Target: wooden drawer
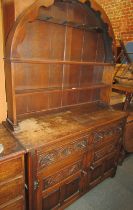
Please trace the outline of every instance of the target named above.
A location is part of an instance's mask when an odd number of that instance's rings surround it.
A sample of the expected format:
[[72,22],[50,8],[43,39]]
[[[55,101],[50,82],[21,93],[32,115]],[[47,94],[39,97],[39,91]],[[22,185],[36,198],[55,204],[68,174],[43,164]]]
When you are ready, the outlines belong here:
[[19,143],[10,133],[6,128],[1,125],[0,126],[0,142],[3,146],[4,150],[3,151],[0,155],[0,210],[24,210],[25,208],[25,189],[24,191],[25,185],[25,178],[24,171],[25,173],[24,164],[24,155],[25,151],[24,150]]
[[79,171],[82,171],[83,169],[83,163],[81,159],[80,161],[79,161],[75,163],[73,163],[73,164],[61,169],[62,170],[58,171],[52,175],[49,176],[44,178],[43,181],[43,188],[41,189],[45,190],[59,183],[63,182],[63,180],[68,178],[69,177],[73,175]]
[[117,150],[116,145],[114,144],[109,144],[107,145],[103,148],[99,150],[97,150],[94,154],[94,161],[96,161],[108,155],[112,152]]
[[8,200],[12,200],[18,197],[23,195],[24,182],[22,177],[18,177],[20,178],[15,179],[5,183],[6,184],[0,184],[0,205],[4,204],[5,203],[10,201]]
[[23,173],[23,161],[22,157],[18,157],[18,158],[13,159],[3,162],[0,163],[0,183],[5,182],[8,180],[13,178],[19,175],[22,175]]
[[121,121],[119,122],[105,126],[100,128],[93,132],[94,146],[96,148],[98,148],[102,146],[102,147],[108,143],[111,142],[116,141],[116,138],[118,141],[121,136],[122,136],[123,132],[123,127],[124,125],[123,121]]
[[0,210],[24,210],[24,201],[23,197],[18,198],[20,199],[15,199],[15,201],[6,205],[0,206]]
[[46,151],[46,148],[43,149],[45,150],[41,150],[37,151],[38,165],[38,169],[40,169],[44,167],[47,167],[51,165],[59,162],[72,156],[77,154],[77,156],[84,153],[88,150],[89,144],[91,140],[90,140],[89,136],[83,136],[82,138],[76,139],[72,141],[67,144],[58,145],[58,148],[57,145],[53,145],[55,146],[51,149],[51,146],[50,149]]

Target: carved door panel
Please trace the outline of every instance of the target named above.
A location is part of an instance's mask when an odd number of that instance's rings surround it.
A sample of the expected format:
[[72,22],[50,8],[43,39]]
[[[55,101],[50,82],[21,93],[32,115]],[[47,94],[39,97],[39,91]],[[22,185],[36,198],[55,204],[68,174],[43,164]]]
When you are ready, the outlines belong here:
[[98,161],[100,162],[96,162],[92,164],[88,170],[88,187],[91,188],[98,184],[101,180],[103,176],[103,172],[104,166],[103,161]]
[[57,209],[60,205],[60,199],[61,195],[60,188],[58,188],[48,194],[47,196],[42,197],[42,210],[48,210]]
[[51,174],[47,177],[45,177],[45,173],[42,172],[38,173],[38,177],[37,178],[39,183],[38,188],[36,192],[37,202],[36,210],[52,210],[57,209],[61,206],[65,206],[68,203],[80,196],[80,195],[84,190],[84,175],[82,172],[82,161],[79,161],[62,169],[53,174]]
[[71,200],[73,200],[78,197],[79,197],[82,191],[83,191],[82,178],[81,174],[76,174],[78,175],[73,176],[71,179],[67,180],[66,181],[61,188],[62,196],[62,204],[65,205],[67,203],[71,202]]
[[53,210],[57,209],[61,206],[63,206],[75,199],[79,197],[82,191],[81,177],[78,173],[76,176],[71,177],[71,178],[64,181],[62,182],[64,183],[60,183],[45,191],[41,191],[42,187],[42,182],[40,182],[39,189],[38,187],[37,194],[37,205],[36,210]]
[[96,185],[102,181],[106,178],[110,176],[114,176],[116,171],[118,159],[118,152],[114,151],[116,152],[113,152],[104,158],[99,161],[93,163],[88,170],[88,184],[87,184],[89,187],[90,188],[94,187]]
[[118,162],[118,152],[114,152],[108,156],[105,160],[104,165],[104,173],[103,171],[104,174],[105,179],[107,177],[111,174],[112,176],[115,175],[116,170]]
[[46,190],[42,190],[44,189],[44,182],[42,177],[38,177],[39,185],[38,184],[38,189],[36,191],[36,196],[37,200],[35,208],[35,210],[51,210],[58,209],[59,205],[60,207],[61,190],[60,185],[58,184],[55,186]]

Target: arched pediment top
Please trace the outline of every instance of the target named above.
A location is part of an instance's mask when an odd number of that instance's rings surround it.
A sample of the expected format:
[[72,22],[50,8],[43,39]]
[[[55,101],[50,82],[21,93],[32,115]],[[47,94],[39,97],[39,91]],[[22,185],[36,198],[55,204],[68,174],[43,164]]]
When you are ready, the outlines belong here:
[[6,44],[6,50],[5,52],[6,56],[10,58],[12,54],[12,50],[13,50],[15,44],[16,38],[18,35],[19,33],[21,37],[21,30],[22,30],[24,25],[28,22],[33,21],[36,17],[38,13],[38,9],[42,6],[47,7],[52,6],[50,5],[54,4],[54,0],[38,0],[29,7],[19,16],[14,24],[14,25],[9,34]]
[[[20,40],[24,33],[24,27],[27,22],[31,22],[35,20],[38,14],[38,11],[40,7],[49,7],[53,5],[56,0],[38,0],[29,7],[19,16],[14,24],[14,25],[9,34],[6,44],[6,48],[5,55],[7,58],[11,58],[12,57],[12,53],[15,48],[17,44],[17,38],[19,43],[19,38]],[[113,30],[110,22],[108,17],[100,5],[93,0],[78,0],[76,1],[83,4],[88,3],[86,2],[90,3],[92,10],[96,11],[100,13],[100,17],[104,23],[106,23],[108,26],[108,32],[110,37],[112,37],[113,43],[113,48],[115,45],[115,40]],[[71,0],[71,1],[75,1],[77,0]],[[64,1],[68,1],[66,0],[61,0]],[[18,35],[19,33],[19,37]]]
[[107,15],[102,7],[94,0],[79,0],[79,2],[83,3],[90,2],[91,4],[91,8],[96,11],[100,12],[101,18],[105,24],[106,23],[108,26],[108,32],[110,36],[111,36],[113,40],[113,44],[115,44],[114,41],[115,43],[115,38],[112,26],[110,21]]

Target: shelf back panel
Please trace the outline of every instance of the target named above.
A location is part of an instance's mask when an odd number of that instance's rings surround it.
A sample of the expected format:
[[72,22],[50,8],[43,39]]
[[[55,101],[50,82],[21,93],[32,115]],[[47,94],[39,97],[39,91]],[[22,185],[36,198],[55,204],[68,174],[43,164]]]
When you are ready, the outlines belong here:
[[[8,117],[14,124],[17,123],[17,118],[29,114],[37,112],[43,112],[49,110],[67,107],[67,106],[76,105],[84,103],[90,103],[101,99],[101,93],[102,89],[110,88],[105,86],[109,84],[104,81],[105,87],[103,84],[104,64],[112,62],[112,52],[107,52],[107,47],[111,48],[112,43],[111,38],[108,32],[107,24],[104,23],[101,16],[98,12],[91,8],[91,4],[87,3],[82,3],[78,1],[64,1],[58,0],[48,7],[40,4],[44,1],[38,1],[29,8],[30,13],[23,13],[27,15],[27,20],[24,14],[22,17],[22,22],[19,27],[19,33],[14,30],[14,38],[10,33],[7,43],[7,50],[5,64],[8,63],[9,68],[5,69],[7,75],[9,70],[11,72],[11,76],[8,80],[10,84],[6,84],[7,92],[12,92],[12,98],[7,96],[8,108]],[[18,24],[21,19],[21,15],[15,23]],[[14,63],[13,60],[17,60]]]

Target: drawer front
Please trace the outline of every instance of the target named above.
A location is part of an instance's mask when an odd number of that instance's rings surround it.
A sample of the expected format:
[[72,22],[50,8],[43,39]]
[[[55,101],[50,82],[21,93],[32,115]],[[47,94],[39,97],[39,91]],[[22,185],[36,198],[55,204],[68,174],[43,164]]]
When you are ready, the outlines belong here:
[[23,198],[21,198],[17,200],[10,204],[5,205],[1,206],[0,205],[0,210],[24,210],[25,209],[24,202]]
[[94,145],[96,149],[97,148],[104,145],[104,144],[114,141],[116,141],[116,138],[118,141],[121,135],[122,137],[123,131],[123,124],[124,126],[123,122],[120,122],[116,123],[112,125],[112,124],[101,128],[96,131],[93,132]]
[[38,151],[38,168],[41,168],[46,167],[58,162],[75,154],[80,154],[86,152],[88,149],[88,144],[89,146],[88,139],[90,137],[86,136],[82,138],[74,141],[71,143],[57,147],[57,146],[53,149],[47,152],[45,152],[41,154],[40,155]]
[[8,202],[13,199],[17,198],[19,196],[23,196],[23,192],[24,184],[23,184],[24,182],[22,177],[21,177],[17,179],[15,179],[13,180],[4,184],[1,184],[0,187],[0,205],[4,204],[4,203]]
[[99,150],[94,153],[94,161],[96,161],[106,156],[107,155],[108,155],[112,152],[117,150],[116,145],[114,144],[110,144],[108,145],[103,148]]
[[22,174],[24,169],[23,168],[23,161],[22,157],[18,157],[20,158],[10,160],[5,162],[0,163],[0,183],[5,182],[10,179],[12,179],[17,176]]
[[66,167],[52,175],[43,179],[43,190],[49,189],[48,188],[53,186],[63,181],[63,180],[68,178],[69,177],[82,170],[82,161],[78,161],[80,162],[77,162],[70,166]]

